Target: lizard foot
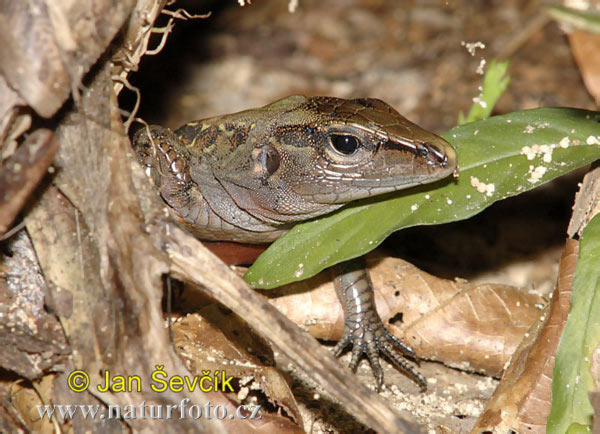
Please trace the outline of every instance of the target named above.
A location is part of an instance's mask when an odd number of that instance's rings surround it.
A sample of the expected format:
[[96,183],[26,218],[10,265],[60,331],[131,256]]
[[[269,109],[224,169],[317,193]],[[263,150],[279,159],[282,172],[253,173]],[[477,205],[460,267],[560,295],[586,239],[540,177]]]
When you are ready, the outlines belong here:
[[405,344],[386,329],[377,315],[376,318],[365,318],[361,321],[346,320],[343,336],[333,350],[334,356],[339,357],[348,345],[352,344],[352,355],[349,367],[354,372],[363,354],[366,354],[371,366],[377,385],[377,390],[381,392],[384,376],[380,362],[380,352],[388,357],[393,363],[398,368],[417,383],[423,393],[427,388],[427,382],[425,377],[406,360],[403,356],[415,358],[415,354],[411,347]]

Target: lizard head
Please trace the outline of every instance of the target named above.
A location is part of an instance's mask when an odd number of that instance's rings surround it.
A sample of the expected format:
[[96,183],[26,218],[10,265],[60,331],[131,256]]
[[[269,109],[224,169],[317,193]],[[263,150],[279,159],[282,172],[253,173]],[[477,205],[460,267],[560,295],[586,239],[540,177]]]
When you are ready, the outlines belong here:
[[[295,193],[314,202],[325,204],[342,204],[350,201],[435,181],[447,177],[455,170],[457,162],[456,152],[450,144],[440,137],[407,120],[389,105],[380,100],[367,98],[350,100],[327,97],[313,97],[299,100],[299,104],[289,111],[285,121],[279,118],[279,128],[273,133],[281,155],[276,156],[279,178],[284,179]],[[265,164],[273,160],[273,155],[265,154]],[[279,160],[287,162],[281,165]]]
[[442,179],[456,169],[456,152],[448,142],[409,121],[387,104],[377,99],[362,99],[346,100],[337,98],[292,96],[263,107],[186,124],[174,132],[157,126],[137,132],[133,140],[138,158],[161,191],[163,198],[178,212],[201,197],[221,219],[250,231],[278,228],[283,224],[304,220],[333,211],[348,202]]

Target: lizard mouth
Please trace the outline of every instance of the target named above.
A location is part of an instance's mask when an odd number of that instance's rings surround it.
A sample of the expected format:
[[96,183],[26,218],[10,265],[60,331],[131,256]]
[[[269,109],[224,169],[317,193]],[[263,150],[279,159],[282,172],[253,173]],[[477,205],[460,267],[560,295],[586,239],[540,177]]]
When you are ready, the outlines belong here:
[[[383,157],[381,161],[388,169],[384,176],[377,176],[377,170],[373,171],[374,178],[379,178],[380,185],[392,186],[397,185],[400,189],[413,185],[433,182],[446,177],[452,173],[457,167],[457,155],[455,150],[447,141],[431,133],[427,140],[406,140],[402,138],[390,138],[381,149]],[[365,181],[372,176],[366,175]]]

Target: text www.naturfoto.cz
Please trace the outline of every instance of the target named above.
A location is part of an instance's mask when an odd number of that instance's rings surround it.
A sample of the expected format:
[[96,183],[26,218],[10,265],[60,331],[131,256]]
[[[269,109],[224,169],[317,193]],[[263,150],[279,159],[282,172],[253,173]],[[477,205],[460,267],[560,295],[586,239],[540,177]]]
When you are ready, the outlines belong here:
[[190,400],[186,398],[181,400],[180,404],[171,405],[155,404],[148,404],[144,401],[138,405],[111,405],[107,407],[100,405],[37,405],[36,407],[42,420],[46,418],[60,418],[62,421],[75,418],[78,413],[86,419],[122,419],[126,420],[145,419],[160,419],[164,420],[175,419],[214,419],[223,420],[227,418],[232,419],[261,419],[260,411],[261,405],[246,406],[241,404],[233,413],[228,413],[228,408],[222,405],[213,406],[208,402],[202,406],[195,404],[190,405]]

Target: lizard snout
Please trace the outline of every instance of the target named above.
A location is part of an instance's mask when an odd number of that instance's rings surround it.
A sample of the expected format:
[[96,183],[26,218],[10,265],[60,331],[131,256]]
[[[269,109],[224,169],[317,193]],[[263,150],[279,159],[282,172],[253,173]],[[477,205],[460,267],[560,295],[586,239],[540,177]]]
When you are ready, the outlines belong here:
[[422,148],[426,150],[430,159],[430,163],[437,165],[445,169],[454,169],[457,164],[457,155],[455,149],[446,141],[441,138],[434,143],[424,143]]
[[429,155],[433,156],[437,163],[445,167],[447,165],[448,161],[448,157],[446,153],[432,145],[427,144],[423,144],[423,148],[425,152],[425,155]]

